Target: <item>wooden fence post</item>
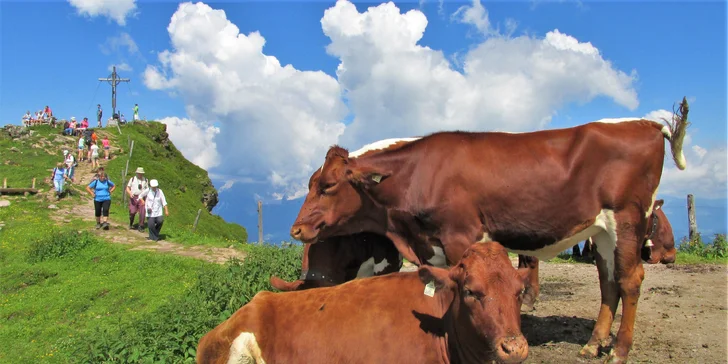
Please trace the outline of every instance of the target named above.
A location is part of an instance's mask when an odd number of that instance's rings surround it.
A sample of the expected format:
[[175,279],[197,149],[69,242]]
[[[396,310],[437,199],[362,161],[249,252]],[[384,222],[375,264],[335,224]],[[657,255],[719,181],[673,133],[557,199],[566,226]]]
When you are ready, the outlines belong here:
[[259,245],[263,244],[263,232],[262,205],[262,201],[258,199],[257,203],[258,221],[258,243]]
[[32,187],[30,188],[35,189],[36,179],[37,178],[33,178],[32,181]]
[[201,212],[201,208],[200,210],[199,208],[195,219],[194,222],[192,230],[193,234],[195,232],[197,227]]
[[4,178],[3,181],[3,188],[7,188],[7,178]]
[[125,178],[128,174],[129,160],[130,159],[127,159],[126,164],[126,166],[124,170],[124,180]]
[[124,207],[128,206],[127,205],[126,196],[126,191],[124,182],[125,176],[123,171],[122,170],[121,186],[120,184],[122,191],[122,199]]
[[692,194],[688,194],[687,197],[688,216],[689,224],[689,240],[692,242],[698,232],[696,219],[695,206],[694,197]]

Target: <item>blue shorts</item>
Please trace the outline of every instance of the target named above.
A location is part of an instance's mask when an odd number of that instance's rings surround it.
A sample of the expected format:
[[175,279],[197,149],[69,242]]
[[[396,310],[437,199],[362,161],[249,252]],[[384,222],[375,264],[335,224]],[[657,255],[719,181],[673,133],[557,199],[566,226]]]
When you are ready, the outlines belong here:
[[80,150],[84,150],[84,146],[79,146],[78,149]]

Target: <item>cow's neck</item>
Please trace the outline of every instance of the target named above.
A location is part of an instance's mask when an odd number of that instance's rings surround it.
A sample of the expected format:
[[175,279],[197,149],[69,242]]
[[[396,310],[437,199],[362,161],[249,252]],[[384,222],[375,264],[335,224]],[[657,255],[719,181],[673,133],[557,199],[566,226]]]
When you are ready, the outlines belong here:
[[470,320],[466,319],[458,320],[450,309],[445,317],[445,321],[447,336],[447,347],[451,363],[475,363],[484,362],[485,358],[490,358],[493,354],[489,343],[477,340],[478,336],[470,326]]
[[356,161],[357,165],[368,168],[372,168],[390,173],[385,183],[365,190],[365,192],[372,200],[377,205],[386,208],[398,207],[401,203],[402,194],[397,190],[410,184],[410,180],[417,162],[415,157],[405,151],[397,150],[393,150],[359,158]]

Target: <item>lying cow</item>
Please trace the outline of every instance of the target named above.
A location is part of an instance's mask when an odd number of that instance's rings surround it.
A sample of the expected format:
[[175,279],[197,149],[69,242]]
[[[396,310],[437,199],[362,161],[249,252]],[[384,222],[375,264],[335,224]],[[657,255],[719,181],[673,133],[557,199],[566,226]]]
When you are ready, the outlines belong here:
[[387,274],[399,271],[402,265],[402,259],[397,249],[389,239],[382,235],[365,232],[351,235],[332,237],[315,244],[305,244],[302,263],[302,273],[300,279],[293,282],[287,282],[273,275],[270,279],[271,285],[278,290],[285,291],[299,290],[336,285],[358,278]]
[[[641,259],[649,264],[667,264],[674,263],[676,258],[676,251],[673,231],[670,223],[662,208],[665,201],[661,199],[655,201],[652,214],[648,221],[648,230],[645,243],[641,250]],[[578,245],[574,245],[574,255],[584,257],[593,257],[593,240],[590,238],[584,242],[584,246],[580,254]]]
[[592,237],[598,250],[597,261],[602,299],[592,336],[580,352],[583,357],[592,358],[598,354],[601,343],[607,342],[618,305],[622,301],[621,323],[616,342],[607,360],[613,363],[625,363],[632,345],[635,319],[644,272],[639,255],[662,175],[667,139],[677,169],[687,168],[682,146],[687,125],[687,103],[684,99],[678,116],[670,126],[644,119],[604,120],[568,128],[521,133],[484,132],[437,132],[376,153],[352,156],[344,147],[332,146],[327,153],[323,166],[309,179],[309,191],[290,232],[292,237],[310,245],[331,236],[367,231],[387,235],[405,258],[416,264],[453,264],[473,242],[497,241],[513,252],[536,259],[550,259],[588,237]]
[[282,293],[260,292],[247,304],[201,338],[197,350],[197,363],[388,363],[396,362],[419,363],[481,363],[495,360],[506,363],[521,363],[528,357],[528,345],[520,329],[520,306],[528,271],[513,268],[504,248],[496,242],[473,245],[464,253],[460,262],[449,270],[423,265],[417,272],[395,273],[382,276],[354,280],[337,286]]

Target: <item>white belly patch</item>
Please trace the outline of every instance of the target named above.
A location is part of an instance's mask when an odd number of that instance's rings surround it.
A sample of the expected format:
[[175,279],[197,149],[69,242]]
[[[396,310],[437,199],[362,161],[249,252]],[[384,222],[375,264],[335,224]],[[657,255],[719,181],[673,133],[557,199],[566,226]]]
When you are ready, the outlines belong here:
[[262,356],[254,334],[249,332],[242,332],[232,343],[230,349],[230,354],[228,358],[227,364],[266,364]]
[[363,262],[360,266],[357,272],[356,278],[364,278],[373,276],[375,267],[374,257],[370,257],[370,258]]
[[[526,250],[508,250],[514,253],[529,256],[533,256],[541,260],[548,260],[553,258],[563,251],[569,249],[580,242],[596,235],[602,232],[607,232],[613,242],[611,250],[613,256],[616,245],[616,221],[612,210],[603,209],[596,217],[594,224],[575,234],[560,241],[537,250],[528,251]],[[602,250],[599,250],[600,255],[609,261],[602,253]],[[595,241],[598,250],[599,248],[599,241]],[[613,269],[613,257],[612,260],[612,267],[611,272]],[[605,247],[601,249],[607,249],[610,247]]]

